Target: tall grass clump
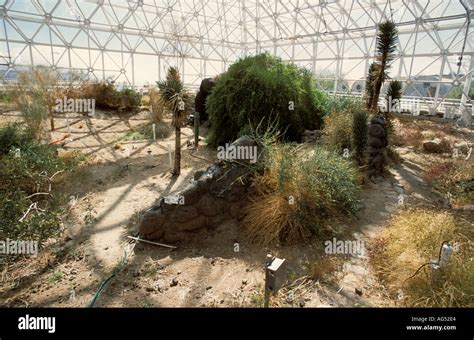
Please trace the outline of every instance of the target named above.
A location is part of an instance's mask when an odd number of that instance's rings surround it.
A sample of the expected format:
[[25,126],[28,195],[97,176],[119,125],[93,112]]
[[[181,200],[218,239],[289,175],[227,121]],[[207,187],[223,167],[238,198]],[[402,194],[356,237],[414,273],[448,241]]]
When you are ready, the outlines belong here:
[[254,175],[252,183],[255,193],[251,203],[246,207],[246,216],[243,222],[248,232],[250,239],[261,244],[268,244],[277,242],[290,243],[306,239],[311,236],[321,236],[332,234],[336,230],[330,223],[345,217],[355,214],[360,207],[359,195],[361,191],[356,183],[356,172],[351,163],[342,157],[332,152],[317,148],[309,154],[305,154],[302,149],[293,145],[283,144],[276,144],[269,147],[264,163],[263,171]]
[[54,124],[53,107],[58,96],[57,88],[58,74],[47,67],[35,67],[29,72],[19,72],[17,83],[13,87],[13,94],[14,100],[20,111],[29,133],[34,139],[41,139],[44,135],[46,126],[45,123],[49,117],[51,131],[55,128]]
[[[381,278],[392,294],[403,306],[418,307],[474,307],[474,233],[471,223],[447,212],[440,212],[418,209],[405,211],[393,219],[387,228],[383,230],[381,236],[377,241],[373,250],[371,259]],[[438,259],[441,245],[445,241],[451,242],[455,247],[447,266],[437,271],[432,270],[430,265],[419,268],[424,264]]]
[[211,126],[208,143],[213,146],[221,145],[234,140],[248,131],[250,125],[255,126],[263,120],[272,121],[278,120],[277,128],[284,138],[291,141],[301,141],[305,129],[318,129],[322,123],[323,110],[325,106],[326,96],[316,89],[314,79],[310,71],[285,62],[266,53],[255,56],[243,58],[231,65],[227,72],[219,76],[215,86],[207,99],[206,107],[209,114]]

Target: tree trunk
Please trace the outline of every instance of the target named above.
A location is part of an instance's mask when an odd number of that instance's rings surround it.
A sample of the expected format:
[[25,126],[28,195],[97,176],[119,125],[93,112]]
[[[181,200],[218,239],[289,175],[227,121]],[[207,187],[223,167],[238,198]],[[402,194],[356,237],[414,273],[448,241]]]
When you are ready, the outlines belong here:
[[173,174],[176,176],[180,176],[180,171],[181,151],[181,129],[178,125],[175,128],[175,157]]
[[380,94],[384,79],[386,64],[386,57],[384,56],[381,63],[379,72],[374,88],[374,94],[372,100],[371,109],[376,113],[378,113],[378,102]]
[[48,107],[48,114],[50,122],[51,131],[54,131],[55,130],[55,126],[54,121],[53,112],[52,108]]

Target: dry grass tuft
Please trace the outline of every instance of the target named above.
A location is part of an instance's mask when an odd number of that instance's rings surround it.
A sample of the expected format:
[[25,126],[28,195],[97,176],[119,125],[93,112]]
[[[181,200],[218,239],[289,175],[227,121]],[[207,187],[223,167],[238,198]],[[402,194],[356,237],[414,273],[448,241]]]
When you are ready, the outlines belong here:
[[295,147],[290,145],[277,145],[270,148],[263,173],[254,176],[252,185],[256,192],[252,202],[246,207],[246,216],[243,221],[251,240],[264,245],[276,242],[291,243],[305,239],[312,235],[322,236],[335,234],[329,223],[339,218],[353,215],[360,207],[359,197],[360,189],[356,183],[357,179],[357,172],[350,162],[335,153],[318,148],[309,153],[302,152],[302,148]]
[[[380,277],[393,295],[398,297],[402,305],[408,306],[433,307],[474,307],[474,237],[473,224],[445,212],[440,213],[427,210],[409,210],[395,217],[388,228],[384,230],[381,236],[374,244],[371,255],[372,262]],[[443,241],[449,241],[458,246],[458,250],[453,253],[447,266],[443,269],[434,273],[429,265],[425,266],[417,275],[409,279],[422,265],[438,258],[441,245]]]

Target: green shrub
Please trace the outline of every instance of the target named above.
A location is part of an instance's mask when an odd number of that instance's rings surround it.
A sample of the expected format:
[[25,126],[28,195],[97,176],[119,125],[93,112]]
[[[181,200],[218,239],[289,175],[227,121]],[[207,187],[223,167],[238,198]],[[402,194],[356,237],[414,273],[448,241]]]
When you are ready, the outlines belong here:
[[255,175],[252,182],[256,195],[246,209],[246,216],[243,222],[247,229],[251,239],[262,244],[267,244],[277,241],[285,243],[298,241],[312,235],[326,237],[336,231],[330,223],[354,214],[360,209],[360,187],[356,184],[357,178],[357,173],[351,162],[332,152],[317,147],[311,154],[303,154],[301,150],[291,145],[279,144],[269,148],[267,156],[264,161],[264,171]]
[[297,141],[301,140],[305,129],[315,129],[320,127],[322,122],[322,113],[326,99],[325,95],[316,90],[313,77],[309,71],[283,62],[279,59],[268,54],[261,54],[256,56],[243,58],[232,65],[226,73],[220,75],[214,88],[207,100],[206,107],[209,113],[211,126],[208,143],[214,146],[221,145],[234,139],[248,131],[250,125],[255,126],[263,121],[277,121],[277,127],[280,132],[284,132],[284,138],[288,140]]
[[354,157],[358,164],[361,165],[364,163],[365,154],[368,140],[368,121],[369,117],[368,113],[364,110],[357,110],[353,113],[352,132],[352,145],[354,149]]
[[[0,129],[0,239],[35,240],[42,244],[49,238],[58,236],[61,232],[61,222],[65,212],[66,197],[55,190],[56,182],[61,176],[62,172],[70,169],[78,162],[78,158],[74,158],[66,162],[58,157],[54,148],[45,144],[41,144],[35,141],[17,125],[8,125]],[[36,193],[51,193],[45,195]],[[26,214],[29,208],[30,212]],[[56,173],[56,177],[52,178]]]
[[336,152],[341,153],[345,149],[351,150],[352,140],[351,142],[352,134],[352,124],[353,120],[351,111],[337,111],[339,112],[334,112],[325,117],[324,122],[324,126],[321,140],[323,145],[328,149]]
[[326,107],[326,111],[328,114],[336,112],[352,111],[357,110],[362,110],[364,106],[363,107],[363,103],[360,98],[356,98],[349,96],[330,96],[327,101]]

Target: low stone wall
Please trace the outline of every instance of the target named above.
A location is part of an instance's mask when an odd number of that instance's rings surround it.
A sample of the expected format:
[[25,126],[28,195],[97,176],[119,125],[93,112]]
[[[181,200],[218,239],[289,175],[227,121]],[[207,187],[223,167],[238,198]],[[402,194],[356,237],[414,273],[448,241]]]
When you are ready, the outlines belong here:
[[[139,227],[140,236],[146,239],[163,241],[169,243],[177,243],[185,241],[204,228],[212,229],[228,219],[240,220],[244,217],[243,213],[249,191],[247,178],[250,173],[249,163],[244,160],[231,161],[219,160],[213,164],[204,171],[196,172],[192,183],[183,191],[161,198],[157,204],[145,212],[141,220]],[[260,143],[248,137],[243,137],[230,144],[236,146],[246,146],[257,147],[260,154],[262,147]]]

